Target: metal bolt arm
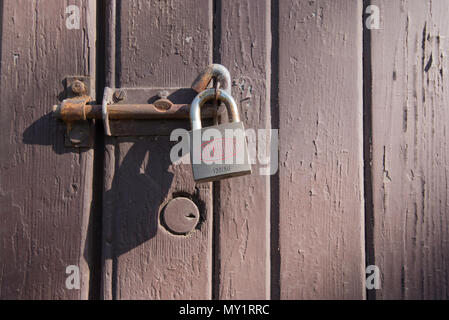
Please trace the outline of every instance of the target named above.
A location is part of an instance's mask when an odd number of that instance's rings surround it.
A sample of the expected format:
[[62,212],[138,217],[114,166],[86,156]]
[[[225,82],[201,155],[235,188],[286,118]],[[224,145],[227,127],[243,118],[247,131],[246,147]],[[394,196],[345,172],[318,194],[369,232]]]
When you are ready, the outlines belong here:
[[[190,104],[175,104],[168,110],[160,110],[153,104],[113,104],[108,106],[109,118],[112,120],[126,120],[139,119],[143,120],[160,119],[189,119],[190,108]],[[60,105],[53,106],[53,116],[66,122],[95,119],[102,119],[102,105],[88,104],[88,101],[77,98],[64,100]],[[210,104],[202,109],[202,116],[206,118],[213,118],[215,110]]]

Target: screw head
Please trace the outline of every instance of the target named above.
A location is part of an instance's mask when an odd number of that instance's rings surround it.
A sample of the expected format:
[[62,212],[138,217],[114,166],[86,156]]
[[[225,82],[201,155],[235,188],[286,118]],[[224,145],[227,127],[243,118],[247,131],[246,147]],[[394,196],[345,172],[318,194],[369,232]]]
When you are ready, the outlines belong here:
[[160,111],[166,111],[170,109],[173,105],[173,104],[170,100],[162,98],[154,102],[154,106]]
[[79,95],[84,94],[86,90],[86,88],[83,82],[79,80],[75,80],[71,85],[71,89],[74,94]]
[[115,101],[121,101],[125,99],[126,95],[125,91],[121,90],[117,90],[119,91],[115,91],[113,97]]
[[167,99],[169,94],[170,93],[166,90],[161,90],[163,91],[158,92],[158,97],[161,99]]

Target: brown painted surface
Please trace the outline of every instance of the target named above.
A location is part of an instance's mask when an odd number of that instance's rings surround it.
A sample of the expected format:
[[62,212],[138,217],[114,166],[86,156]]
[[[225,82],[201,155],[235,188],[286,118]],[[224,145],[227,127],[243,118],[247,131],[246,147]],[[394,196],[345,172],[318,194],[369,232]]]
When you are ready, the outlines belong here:
[[[270,175],[259,176],[259,169],[268,165],[252,165],[253,175],[223,181],[215,184],[214,197],[216,253],[216,271],[215,296],[219,299],[270,299],[270,201]],[[218,58],[221,63],[229,68],[233,80],[232,93],[239,106],[241,118],[247,129],[270,129],[270,103],[269,99],[270,85],[270,1],[223,1],[216,11],[221,23],[217,28],[218,48]]]
[[[111,299],[210,299],[212,291],[212,197],[211,184],[194,186],[190,165],[175,165],[170,162],[170,149],[175,143],[170,141],[166,130],[161,129],[150,137],[110,138],[106,141],[105,186],[103,214],[104,218],[104,269],[103,298]],[[114,39],[118,51],[109,82],[117,87],[176,88],[188,88],[200,70],[211,63],[212,48],[211,44],[212,28],[211,20],[212,2],[208,0],[198,1],[150,2],[140,1],[117,1],[116,19],[109,20],[109,24],[117,21],[119,27]],[[160,221],[160,213],[169,200],[178,196],[190,198],[199,206],[201,215],[200,222],[196,229],[187,235],[175,235],[169,232]],[[143,102],[129,96],[126,103],[145,103],[150,97],[146,96]],[[114,0],[109,5],[114,6]]]
[[[211,288],[211,220],[212,210],[209,186],[195,188],[189,165],[170,165],[170,147],[174,144],[169,141],[169,137],[149,137],[145,138],[116,138],[114,150],[108,145],[106,170],[114,174],[111,182],[107,181],[104,197],[106,214],[111,219],[112,239],[106,236],[106,245],[111,245],[111,253],[105,251],[105,259],[112,259],[111,278],[110,289],[105,282],[105,293],[111,292],[111,297],[105,295],[105,298],[130,299],[169,299],[210,298]],[[176,195],[190,198],[197,204],[201,213],[200,223],[194,231],[185,236],[172,234],[163,226],[160,213],[167,202]]]
[[449,223],[448,172],[449,150],[447,144],[447,127],[449,116],[447,109],[449,88],[446,75],[448,68],[447,54],[449,47],[449,22],[446,15],[449,10],[449,1],[377,1],[371,1],[380,8],[382,16],[380,30],[371,30],[372,88],[372,129],[373,133],[372,158],[374,264],[379,265],[382,275],[382,289],[377,292],[377,298],[388,299],[449,299],[449,294]]
[[[93,150],[79,151],[64,148],[64,125],[52,118],[49,112],[63,88],[61,83],[65,76],[76,75],[92,75],[95,68],[95,3],[85,2],[81,8],[85,18],[81,22],[81,30],[68,30],[65,25],[65,2],[56,0],[50,1],[0,1],[1,28],[0,139],[0,161],[1,165],[0,196],[1,221],[0,226],[0,299],[74,299],[87,298],[89,291],[89,242],[86,231],[90,228],[92,178]],[[79,266],[82,275],[81,290],[66,290],[66,268],[69,264]]]
[[330,298],[363,299],[365,295],[364,274],[364,244],[362,142],[362,42],[361,15],[362,7],[360,1],[279,1],[279,71],[278,91],[280,140],[279,161],[279,203],[280,295],[281,299]]
[[[66,30],[65,2],[56,0],[32,1],[0,1],[1,64],[0,69],[0,213],[0,299],[76,299],[99,297],[106,299],[340,299],[414,299],[449,299],[448,160],[446,125],[449,87],[446,82],[449,23],[446,16],[449,9],[447,0],[360,1],[350,0],[229,0],[100,1],[98,11],[94,1],[83,1],[80,30]],[[190,128],[185,113],[196,92],[189,87],[200,71],[213,62],[224,64],[232,73],[232,91],[246,128],[279,130],[279,171],[273,176],[259,175],[266,165],[254,164],[253,175],[220,182],[194,185],[190,165],[170,163],[170,132],[177,128]],[[115,136],[103,138],[101,124],[97,125],[96,148],[81,150],[64,148],[64,124],[48,115],[61,96],[63,78],[76,75],[92,75],[91,88],[104,85],[125,90],[125,98],[111,109],[111,130]],[[125,105],[139,115],[160,112],[151,107],[137,107],[155,103],[161,90],[166,89],[175,107],[163,120],[115,119]],[[364,30],[363,10],[369,3],[380,7],[381,29]],[[365,264],[376,264],[381,272],[381,290],[365,291]],[[79,265],[82,275],[81,290],[68,291],[65,286],[67,265]],[[102,230],[94,230],[93,218],[102,214]],[[97,101],[87,114],[97,118],[101,115]],[[103,202],[102,213],[94,205]],[[101,279],[91,275],[101,271]],[[76,107],[78,117],[85,115]]]

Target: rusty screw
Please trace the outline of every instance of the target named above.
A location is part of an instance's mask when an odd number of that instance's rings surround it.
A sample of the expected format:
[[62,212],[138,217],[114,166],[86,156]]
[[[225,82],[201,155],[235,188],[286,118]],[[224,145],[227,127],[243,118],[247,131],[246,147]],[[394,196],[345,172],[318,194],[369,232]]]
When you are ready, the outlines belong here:
[[74,94],[79,95],[84,94],[86,90],[85,86],[83,82],[79,80],[75,80],[71,85],[71,89]]
[[169,93],[167,90],[163,90],[158,93],[158,96],[160,99],[154,102],[154,106],[159,110],[162,111],[166,111],[170,109],[173,105],[173,104],[168,98]]
[[125,91],[121,90],[117,90],[119,91],[115,91],[113,96],[114,100],[118,102],[119,101],[121,101],[125,99],[126,98],[126,94]]
[[161,99],[167,99],[169,94],[167,90],[163,90],[163,91],[158,92],[158,97]]

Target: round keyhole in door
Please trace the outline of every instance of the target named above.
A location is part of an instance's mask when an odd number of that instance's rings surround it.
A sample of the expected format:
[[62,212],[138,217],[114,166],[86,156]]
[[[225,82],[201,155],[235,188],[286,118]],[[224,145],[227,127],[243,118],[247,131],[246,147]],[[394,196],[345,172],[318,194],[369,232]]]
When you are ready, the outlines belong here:
[[172,199],[165,207],[162,213],[162,219],[163,223],[167,230],[174,234],[181,235],[186,234],[194,230],[198,223],[200,214],[199,215],[199,210],[195,203],[191,200],[187,198],[183,197],[177,197],[179,198]]

